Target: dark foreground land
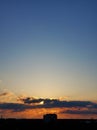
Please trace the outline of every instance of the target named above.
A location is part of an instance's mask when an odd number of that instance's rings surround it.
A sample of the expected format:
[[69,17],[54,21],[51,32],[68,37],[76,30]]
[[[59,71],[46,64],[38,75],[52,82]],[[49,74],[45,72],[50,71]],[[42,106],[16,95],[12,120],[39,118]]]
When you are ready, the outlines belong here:
[[36,130],[36,129],[40,130],[44,129],[45,130],[53,130],[51,129],[56,130],[56,129],[61,130],[69,130],[67,129],[77,130],[82,129],[80,130],[86,129],[86,130],[90,129],[93,130],[97,130],[97,120],[91,119],[92,120],[80,119],[59,119],[54,122],[45,123],[44,120],[40,119],[0,119],[0,130]]

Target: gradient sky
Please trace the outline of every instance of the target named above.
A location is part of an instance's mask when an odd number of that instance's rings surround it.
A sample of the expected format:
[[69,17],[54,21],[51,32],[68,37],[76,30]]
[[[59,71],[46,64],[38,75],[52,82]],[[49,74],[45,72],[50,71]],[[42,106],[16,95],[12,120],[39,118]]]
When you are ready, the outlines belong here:
[[1,96],[0,101],[3,102],[5,101],[10,102],[10,100],[6,99],[6,94],[2,96],[3,93],[13,93],[16,95],[26,95],[27,97],[50,98],[58,99],[60,98],[68,100],[79,101],[97,101],[97,0],[0,0],[0,90]]

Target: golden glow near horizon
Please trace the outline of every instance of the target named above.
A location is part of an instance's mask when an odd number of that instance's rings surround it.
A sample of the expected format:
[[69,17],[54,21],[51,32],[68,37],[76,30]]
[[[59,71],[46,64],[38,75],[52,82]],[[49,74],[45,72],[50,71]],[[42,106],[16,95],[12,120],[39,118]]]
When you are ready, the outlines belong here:
[[42,101],[38,104],[43,105],[44,103],[44,101]]
[[91,118],[97,118],[97,108],[95,107],[97,104],[97,102],[85,101],[77,100],[65,100],[69,98],[65,96],[55,99],[57,98],[46,98],[40,97],[42,98],[37,97],[21,96],[20,96],[8,91],[9,92],[4,92],[0,93],[0,112],[4,118],[43,118],[43,115],[49,113],[54,113],[58,115],[58,118]]
[[87,114],[88,115],[80,114],[69,114],[65,113],[63,114],[60,112],[64,111],[64,113],[66,109],[62,108],[55,108],[51,109],[47,108],[49,109],[41,108],[40,109],[38,108],[36,109],[31,109],[20,112],[16,111],[18,112],[13,112],[10,110],[5,110],[7,111],[2,110],[2,114],[3,118],[26,118],[31,119],[29,118],[38,119],[42,119],[44,114],[46,114],[50,113],[55,114],[53,113],[57,114],[59,120],[60,119],[78,119],[79,118],[80,119],[82,118],[85,119],[83,118],[87,119],[91,119],[92,118],[97,119],[97,115],[95,114],[96,115],[90,114],[91,115]]

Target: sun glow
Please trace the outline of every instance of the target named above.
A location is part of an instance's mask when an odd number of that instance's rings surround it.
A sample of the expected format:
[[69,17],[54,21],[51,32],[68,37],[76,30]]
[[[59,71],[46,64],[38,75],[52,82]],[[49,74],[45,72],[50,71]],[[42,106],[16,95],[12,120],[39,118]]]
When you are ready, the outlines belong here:
[[44,103],[44,101],[42,101],[38,104],[43,105]]

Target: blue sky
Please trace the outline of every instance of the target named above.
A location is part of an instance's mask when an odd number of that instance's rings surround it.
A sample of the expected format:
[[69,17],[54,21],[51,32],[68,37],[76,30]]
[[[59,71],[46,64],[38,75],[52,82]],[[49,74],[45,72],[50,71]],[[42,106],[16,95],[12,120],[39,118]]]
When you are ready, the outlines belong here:
[[1,91],[6,90],[12,91],[18,94],[25,93],[31,96],[46,97],[53,97],[70,96],[71,100],[97,100],[96,92],[97,93],[97,0],[35,0],[1,0],[0,3],[0,81],[3,81],[0,83]]

